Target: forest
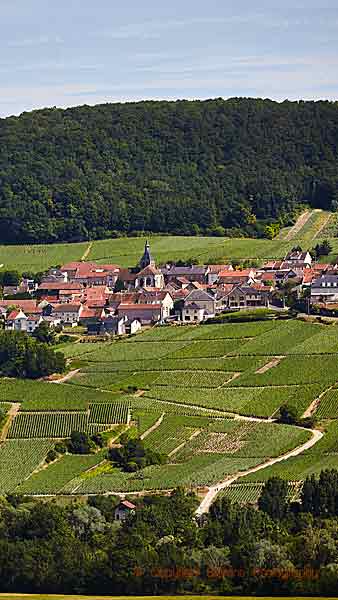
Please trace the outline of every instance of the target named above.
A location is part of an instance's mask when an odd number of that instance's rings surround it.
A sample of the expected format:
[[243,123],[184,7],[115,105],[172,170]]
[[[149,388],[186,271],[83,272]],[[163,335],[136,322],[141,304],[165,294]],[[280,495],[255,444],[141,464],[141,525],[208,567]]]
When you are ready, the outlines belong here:
[[148,232],[193,235],[203,234],[214,235],[264,237],[267,228],[274,224],[287,225],[293,222],[298,211],[305,205],[336,211],[338,205],[338,104],[326,101],[277,103],[269,100],[235,98],[228,100],[217,99],[204,101],[146,102],[77,107],[64,110],[55,108],[40,110],[0,120],[0,239],[2,243],[42,243],[96,239]]
[[199,594],[207,596],[237,594],[264,596],[336,596],[338,592],[337,471],[322,471],[319,480],[306,479],[300,503],[287,503],[287,485],[276,477],[268,480],[262,492],[258,507],[237,504],[224,497],[217,499],[210,512],[198,521],[194,515],[198,500],[194,494],[177,487],[169,496],[145,496],[134,500],[136,507],[123,522],[114,522],[114,510],[120,500],[115,496],[90,496],[87,503],[64,503],[33,501],[28,497],[11,495],[1,499],[0,506],[1,527],[0,532],[0,592],[119,595]]

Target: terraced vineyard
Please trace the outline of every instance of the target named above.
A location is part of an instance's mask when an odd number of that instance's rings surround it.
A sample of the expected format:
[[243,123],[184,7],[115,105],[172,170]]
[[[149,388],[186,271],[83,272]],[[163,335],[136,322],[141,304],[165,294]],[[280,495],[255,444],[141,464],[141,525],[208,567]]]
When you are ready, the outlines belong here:
[[[293,406],[300,417],[311,404],[327,430],[322,441],[298,456],[250,474],[235,485],[242,486],[243,497],[253,502],[263,482],[272,474],[283,474],[285,480],[300,483],[308,473],[317,473],[324,467],[338,466],[337,432],[334,419],[338,419],[338,326],[304,322],[299,320],[271,320],[260,322],[213,325],[156,327],[121,341],[69,345],[68,357],[81,358],[81,370],[64,384],[0,379],[0,402],[20,404],[19,412],[12,421],[5,444],[0,449],[0,465],[16,460],[21,448],[43,448],[25,470],[5,486],[30,494],[93,493],[169,489],[179,484],[194,487],[214,484],[230,475],[243,471],[277,457],[303,444],[312,436],[306,429],[272,423],[269,419],[277,415],[282,403]],[[145,447],[158,450],[168,455],[168,464],[148,467],[137,473],[123,473],[105,460],[105,452],[84,457],[65,456],[33,475],[29,476],[42,460],[55,439],[68,437],[73,430],[95,432],[108,430],[119,424],[129,428],[129,424],[144,435]],[[231,494],[240,499],[241,489],[231,485]],[[238,415],[261,420],[251,422],[235,419]],[[17,449],[6,458],[5,448]]]

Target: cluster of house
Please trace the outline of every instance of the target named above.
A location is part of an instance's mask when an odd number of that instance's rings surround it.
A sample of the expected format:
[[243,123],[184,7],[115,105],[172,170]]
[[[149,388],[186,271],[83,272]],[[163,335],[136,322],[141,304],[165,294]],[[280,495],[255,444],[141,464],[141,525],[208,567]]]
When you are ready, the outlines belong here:
[[311,287],[311,302],[318,304],[338,304],[338,271],[336,266],[318,263],[313,264],[310,253],[297,250],[291,251],[283,261],[269,261],[258,268],[236,269],[230,264],[195,266],[167,265],[161,268],[156,266],[147,241],[141,260],[136,268],[126,269],[113,264],[101,265],[94,262],[72,262],[57,269],[51,269],[32,293],[32,300],[0,300],[0,313],[4,315],[6,329],[33,332],[41,322],[46,321],[52,326],[63,325],[73,326],[80,323],[86,326],[88,335],[118,335],[136,332],[143,325],[167,321],[173,319],[186,323],[203,321],[225,311],[271,306],[274,302],[276,288],[290,280],[297,289]]

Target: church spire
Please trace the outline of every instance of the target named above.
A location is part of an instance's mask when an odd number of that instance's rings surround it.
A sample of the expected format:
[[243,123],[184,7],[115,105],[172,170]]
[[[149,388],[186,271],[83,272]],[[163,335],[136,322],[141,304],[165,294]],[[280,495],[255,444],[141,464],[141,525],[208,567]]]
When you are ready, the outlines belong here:
[[155,262],[152,257],[151,254],[150,249],[150,245],[148,240],[146,240],[143,256],[142,257],[139,264],[140,270],[144,269],[148,266],[155,266]]

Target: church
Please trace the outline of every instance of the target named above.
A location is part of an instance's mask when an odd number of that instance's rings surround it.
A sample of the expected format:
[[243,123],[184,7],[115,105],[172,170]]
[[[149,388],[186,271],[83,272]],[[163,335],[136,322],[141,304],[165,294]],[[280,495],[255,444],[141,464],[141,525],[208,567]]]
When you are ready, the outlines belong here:
[[161,290],[164,286],[164,277],[160,269],[157,268],[154,260],[151,255],[149,243],[147,239],[145,246],[143,255],[139,263],[138,268],[135,279],[135,288],[155,288]]

